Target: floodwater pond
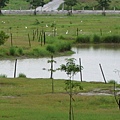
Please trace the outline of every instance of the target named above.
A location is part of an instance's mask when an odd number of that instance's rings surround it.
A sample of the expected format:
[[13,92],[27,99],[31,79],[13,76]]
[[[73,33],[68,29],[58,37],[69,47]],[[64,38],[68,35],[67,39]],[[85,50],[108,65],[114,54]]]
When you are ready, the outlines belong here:
[[[65,64],[66,63],[65,59],[68,58],[75,58],[76,60],[76,64],[79,64],[79,58],[81,58],[81,62],[84,69],[82,71],[82,76],[83,81],[99,81],[104,82],[104,81],[101,70],[99,64],[103,65],[102,66],[102,68],[106,81],[114,80],[118,82],[116,83],[120,83],[120,45],[96,45],[92,46],[88,45],[82,45],[78,47],[73,47],[72,49],[75,53],[69,56],[56,57],[53,59],[57,62],[55,63],[54,64],[54,69],[59,68],[61,64]],[[47,63],[48,60],[50,60],[50,58],[38,58],[30,59],[32,58],[28,59],[18,59],[17,66],[17,75],[18,77],[19,73],[24,73],[27,77],[28,78],[50,78],[50,71],[48,71],[49,68],[50,70],[50,63]],[[14,74],[14,68],[15,60],[0,60],[0,74],[4,74],[7,75],[8,78],[13,78]],[[68,77],[65,73],[60,71],[56,71],[55,73],[54,71],[53,78],[56,79],[68,79]],[[75,75],[73,79],[79,81],[80,81],[80,73],[79,73]],[[43,70],[44,67],[46,70]]]

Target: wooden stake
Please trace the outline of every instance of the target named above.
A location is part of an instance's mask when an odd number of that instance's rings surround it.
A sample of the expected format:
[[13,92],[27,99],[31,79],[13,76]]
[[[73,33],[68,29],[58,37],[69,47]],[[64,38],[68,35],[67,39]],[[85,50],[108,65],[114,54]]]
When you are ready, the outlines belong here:
[[80,70],[80,77],[82,83],[82,75],[81,64],[81,58],[79,58]]
[[29,33],[28,34],[29,45],[31,48],[31,43]]
[[14,78],[16,78],[16,74],[17,62],[17,58],[15,61],[15,65],[14,74]]
[[46,35],[44,31],[44,46],[46,42]]
[[107,83],[105,77],[101,64],[99,64],[102,74],[103,78],[105,83]]
[[78,37],[78,33],[79,31],[77,27],[77,35]]
[[12,37],[12,33],[10,33],[11,39],[11,46],[13,46]]

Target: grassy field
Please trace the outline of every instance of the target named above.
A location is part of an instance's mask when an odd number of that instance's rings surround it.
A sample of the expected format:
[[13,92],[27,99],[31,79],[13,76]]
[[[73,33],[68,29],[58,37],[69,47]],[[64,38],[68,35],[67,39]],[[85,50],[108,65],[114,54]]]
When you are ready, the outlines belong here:
[[[68,118],[69,104],[69,95],[66,93],[64,80],[54,80],[54,93],[51,92],[51,80],[49,79],[34,79],[22,78],[10,79],[0,78],[0,120],[8,120],[6,119],[13,120],[34,120],[32,119],[39,120],[67,120]],[[83,82],[82,81],[81,85],[83,88],[83,90],[76,89],[76,91],[74,95],[73,96],[74,100],[73,102],[74,114],[75,120],[119,120],[120,116],[118,115],[120,114],[116,103],[113,96],[89,96],[81,95],[77,94],[82,92],[82,93],[95,90],[95,89],[99,89],[109,91],[111,94],[113,91],[113,84],[96,83],[92,82],[91,83]],[[120,85],[117,85],[118,88],[120,88]]]
[[[107,15],[106,17],[99,15],[75,15],[71,16],[61,15],[39,15],[37,16],[29,15],[23,16],[25,15],[10,15],[8,16],[0,16],[1,19],[0,24],[1,28],[0,29],[6,33],[7,33],[10,37],[12,33],[12,40],[14,48],[17,52],[12,55],[17,56],[35,56],[40,57],[49,56],[51,55],[50,51],[54,52],[51,54],[57,54],[58,56],[58,52],[63,51],[62,52],[62,54],[65,54],[64,51],[68,50],[70,46],[71,43],[68,44],[68,40],[70,42],[75,42],[75,41],[77,37],[77,28],[78,30],[78,36],[89,36],[91,40],[95,34],[101,36],[101,32],[102,32],[102,36],[119,35],[120,33],[120,20],[119,22],[120,15]],[[11,56],[10,51],[12,51],[11,48],[11,36],[4,45],[0,46],[1,55],[0,56],[3,57]],[[45,31],[46,35],[46,45],[41,46],[40,37],[40,33]],[[38,36],[36,35],[34,41],[33,38],[33,30],[35,35],[35,31],[38,31]],[[48,45],[54,45],[54,47],[49,47],[51,51],[46,50]],[[59,49],[58,51],[56,49],[61,47],[60,46],[65,46],[64,50]],[[31,42],[31,46],[30,48],[29,43],[28,34],[29,34]],[[55,48],[52,51],[51,48]],[[21,52],[22,50],[22,54],[18,54]],[[67,45],[62,45],[65,44]]]

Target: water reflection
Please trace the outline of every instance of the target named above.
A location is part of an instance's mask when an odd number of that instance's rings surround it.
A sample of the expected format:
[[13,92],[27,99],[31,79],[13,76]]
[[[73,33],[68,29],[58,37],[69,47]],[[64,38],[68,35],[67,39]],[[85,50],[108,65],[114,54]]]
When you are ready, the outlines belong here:
[[[118,73],[114,73],[115,69],[120,70],[120,48],[119,46],[111,45],[104,47],[106,46],[101,46],[101,47],[96,45],[94,46],[87,46],[83,45],[78,47],[73,48],[71,49],[75,52],[74,54],[70,56],[66,56],[58,57],[54,58],[55,61],[57,61],[57,63],[53,65],[55,69],[59,67],[61,64],[65,64],[65,59],[68,58],[74,58],[77,60],[76,63],[79,64],[78,60],[79,60],[80,57],[82,60],[82,64],[84,68],[82,72],[83,74],[83,80],[88,81],[102,81],[104,82],[99,66],[99,62],[102,65],[106,80],[116,80],[118,83],[120,80]],[[17,75],[20,73],[24,73],[27,77],[32,78],[49,78],[51,73],[46,70],[43,70],[43,68],[49,69],[50,68],[50,64],[46,62],[51,58],[40,58],[38,59],[26,59],[18,60],[17,69]],[[0,63],[0,74],[6,74],[8,78],[9,77],[13,77],[14,65],[14,61],[12,60],[1,60]],[[68,79],[68,78],[64,72],[58,71],[54,73],[54,78],[57,79]],[[78,73],[74,78],[76,80],[80,80],[80,77]]]

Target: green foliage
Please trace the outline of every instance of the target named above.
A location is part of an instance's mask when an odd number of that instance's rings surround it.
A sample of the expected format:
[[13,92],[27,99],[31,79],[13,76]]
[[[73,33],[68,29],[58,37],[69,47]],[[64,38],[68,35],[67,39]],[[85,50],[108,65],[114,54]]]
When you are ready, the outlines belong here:
[[[100,36],[95,34],[95,35],[92,36],[94,37],[88,36],[79,36],[77,37],[75,42],[78,43],[120,43],[120,36],[118,35],[112,35]],[[90,40],[91,40],[91,41],[90,42]]]
[[33,55],[37,57],[42,57],[49,56],[50,55],[49,51],[48,51],[44,48],[34,48],[32,52],[32,56]]
[[44,0],[25,0],[28,2],[34,7],[32,8],[36,8],[38,6],[42,6],[42,8],[45,3]]
[[102,37],[103,42],[106,43],[120,43],[120,35],[110,35]]
[[18,48],[18,50],[17,50],[19,55],[23,55],[23,49],[22,48]]
[[70,51],[71,49],[71,44],[68,42],[60,41],[62,42],[60,42],[56,44],[56,48],[58,52]]
[[46,50],[52,53],[55,53],[55,47],[52,45],[47,45]]
[[16,53],[16,48],[14,47],[10,47],[9,51],[10,55],[14,56]]
[[33,54],[36,56],[39,56],[39,48],[34,48],[33,50]]
[[77,4],[77,0],[64,0],[66,5],[70,7],[71,5],[71,7]]
[[4,44],[9,37],[10,36],[6,35],[7,34],[3,31],[1,31],[0,34],[0,45]]
[[26,75],[23,73],[19,73],[19,76],[17,77],[22,78],[26,78]]
[[0,0],[0,11],[1,9],[2,8],[4,7],[8,4],[9,0]]
[[103,7],[108,8],[108,7],[111,2],[111,0],[96,0],[98,3],[98,8],[103,9]]
[[93,36],[93,41],[91,42],[96,43],[100,43],[101,41],[101,40],[100,36],[96,35]]
[[64,36],[61,35],[57,38],[60,39],[64,40],[65,39]]
[[90,36],[86,36],[80,35],[82,36],[79,36],[76,38],[76,42],[79,43],[90,43]]
[[83,67],[78,65],[76,65],[75,61],[77,60],[74,58],[68,58],[70,59],[66,59],[66,64],[62,64],[60,67],[60,70],[66,72],[66,73],[69,77],[73,76],[81,70],[83,69]]
[[70,83],[71,85],[71,86],[74,92],[81,90],[83,90],[83,87],[82,87],[80,82],[72,82],[72,84],[70,80],[66,80],[65,83],[66,87],[65,85],[65,90],[68,91],[70,91]]

